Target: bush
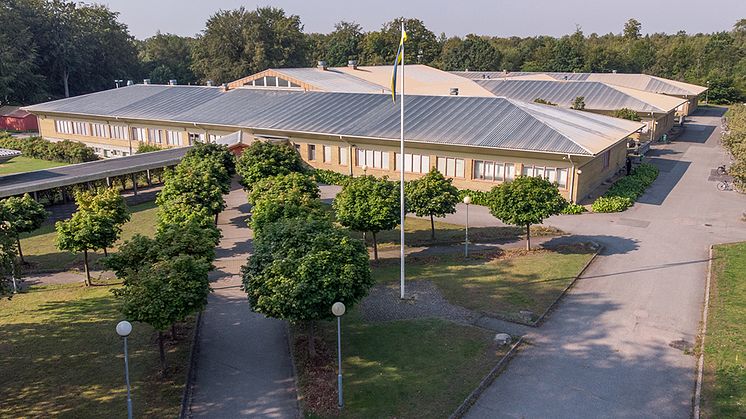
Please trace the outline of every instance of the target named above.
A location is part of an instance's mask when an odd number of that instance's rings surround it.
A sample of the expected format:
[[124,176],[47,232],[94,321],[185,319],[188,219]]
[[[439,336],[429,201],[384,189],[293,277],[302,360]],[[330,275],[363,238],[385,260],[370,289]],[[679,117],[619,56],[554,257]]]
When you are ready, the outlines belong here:
[[319,169],[315,169],[313,172],[313,177],[315,181],[323,184],[344,186],[349,179],[351,179],[349,175],[342,174],[331,170]]
[[140,143],[136,151],[136,154],[140,154],[163,150],[163,148],[159,146],[153,144],[145,143]]
[[626,119],[632,121],[641,121],[640,116],[633,110],[626,108],[622,108],[615,111],[612,116],[617,118]]
[[568,204],[561,213],[564,214],[575,215],[580,214],[587,211],[587,209],[583,206],[576,203],[568,203]]
[[468,195],[471,199],[471,203],[477,205],[485,206],[489,206],[489,201],[491,196],[490,192],[470,190],[468,189],[459,189],[459,200],[463,203],[463,198]]
[[73,164],[98,160],[92,148],[88,147],[81,143],[67,140],[59,142],[52,142],[45,140],[40,137],[19,138],[9,137],[0,137],[0,148],[14,149],[22,152],[25,156],[38,159],[67,163]]
[[602,196],[597,199],[593,202],[592,207],[593,212],[606,213],[616,212],[620,212],[625,210],[633,204],[632,200],[626,197],[616,196]]

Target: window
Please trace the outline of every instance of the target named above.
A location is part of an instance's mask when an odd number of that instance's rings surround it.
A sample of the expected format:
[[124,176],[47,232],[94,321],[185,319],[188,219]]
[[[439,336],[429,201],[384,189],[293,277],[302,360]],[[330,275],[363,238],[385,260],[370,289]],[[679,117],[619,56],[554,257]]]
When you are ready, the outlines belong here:
[[464,177],[464,160],[455,158],[447,157],[437,157],[437,167],[440,172],[446,176],[451,177]]
[[289,81],[281,78],[278,78],[277,81],[278,87],[289,87]]
[[311,161],[312,161],[316,160],[316,146],[311,144],[309,144],[308,147],[308,160]]
[[73,133],[78,135],[82,135],[89,136],[90,134],[90,126],[88,123],[82,122],[73,122]]
[[533,172],[534,168],[532,165],[528,165],[524,164],[522,167],[521,175],[524,176],[533,176]]
[[163,131],[158,129],[148,129],[148,137],[152,143],[158,144],[162,144],[163,140]]
[[[428,155],[412,154],[404,153],[404,171],[410,173],[428,173],[430,169],[430,158]],[[400,170],[401,165],[401,161],[400,154],[396,152],[396,170]]]
[[253,83],[254,86],[265,86],[264,78],[263,77],[254,80]]
[[166,133],[167,144],[170,145],[175,145],[180,146],[182,145],[181,138],[181,133],[178,131],[171,130],[167,130]]
[[345,167],[348,163],[348,148],[346,147],[339,147],[339,164],[341,165],[345,165]]
[[476,179],[492,181],[503,181],[505,178],[505,164],[497,162],[474,160],[473,177]]
[[302,153],[301,152],[301,148],[300,144],[294,144],[295,149],[298,154]]
[[507,181],[515,179],[515,165],[512,163],[505,163],[505,180]]
[[56,120],[55,123],[55,128],[57,133],[66,134],[73,134],[72,122],[70,121],[60,120]]
[[109,137],[109,133],[108,127],[106,124],[96,123],[92,123],[91,125],[93,136],[104,138],[108,138]]
[[266,83],[265,81],[266,86],[271,87],[277,87],[277,78],[274,76],[267,76],[265,77]]
[[147,130],[144,128],[133,127],[132,130],[132,139],[136,141],[145,142],[147,141]]
[[610,163],[610,151],[612,150],[608,150],[602,155],[603,169],[607,169],[609,167]]
[[323,148],[323,162],[326,163],[331,163],[332,161],[332,150],[331,146],[324,145]]
[[203,133],[196,133],[190,132],[189,131],[188,136],[189,145],[192,145],[196,143],[204,143],[205,141],[205,134]]
[[127,127],[122,125],[111,125],[111,134],[112,138],[119,139],[128,139],[127,132]]
[[369,168],[389,170],[389,152],[384,151],[360,149],[357,149],[357,167],[367,166]]
[[218,140],[224,136],[221,135],[213,134],[209,134],[208,137],[209,143],[216,143],[217,141]]
[[[567,181],[568,169],[564,168],[546,167],[528,165],[524,165],[522,172],[523,176],[530,176],[541,177],[546,179],[553,183],[557,182],[558,188],[567,189]],[[507,163],[506,165],[506,172],[507,170]]]

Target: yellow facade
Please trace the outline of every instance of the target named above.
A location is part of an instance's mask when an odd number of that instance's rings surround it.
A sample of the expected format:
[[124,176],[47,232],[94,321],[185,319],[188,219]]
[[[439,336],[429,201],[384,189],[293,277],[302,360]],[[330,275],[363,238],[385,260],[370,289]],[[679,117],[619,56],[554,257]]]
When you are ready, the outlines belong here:
[[[39,115],[40,134],[51,141],[68,140],[79,141],[95,149],[104,157],[126,155],[136,151],[140,143],[147,143],[165,147],[174,147],[180,144],[169,144],[162,136],[159,143],[152,135],[156,130],[177,133],[182,145],[190,145],[190,136],[203,135],[198,141],[213,142],[216,136],[228,135],[239,130],[243,131],[244,142],[263,139],[286,140],[297,148],[304,161],[313,167],[356,176],[365,173],[381,177],[399,178],[398,162],[399,142],[391,140],[308,134],[300,135],[290,132],[251,130],[239,127],[207,126],[198,124],[162,123],[116,119],[78,119],[65,116]],[[455,145],[407,142],[405,150],[405,180],[420,178],[435,166],[453,180],[453,184],[458,188],[486,191],[508,179],[510,167],[514,176],[552,174],[561,185],[559,189],[562,195],[573,201],[580,201],[604,181],[623,168],[626,156],[626,140],[621,140],[598,156],[569,156],[559,154],[503,150]],[[110,135],[114,126],[127,127],[127,139],[104,138],[92,135],[93,124],[107,125]],[[60,132],[60,121],[79,123],[75,127],[80,130],[83,124],[88,124],[88,134]],[[482,180],[475,167],[485,173],[486,167],[492,167],[493,178],[499,172],[503,180]],[[147,133],[144,141],[138,141],[133,130]]]

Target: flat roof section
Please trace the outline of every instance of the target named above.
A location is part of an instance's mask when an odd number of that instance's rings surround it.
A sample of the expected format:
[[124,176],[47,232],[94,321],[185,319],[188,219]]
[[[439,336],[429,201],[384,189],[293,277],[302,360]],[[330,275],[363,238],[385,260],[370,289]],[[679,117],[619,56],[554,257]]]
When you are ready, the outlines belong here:
[[190,147],[180,147],[171,149],[83,163],[35,171],[0,176],[0,198],[45,190],[99,180],[107,178],[175,165],[179,163]]

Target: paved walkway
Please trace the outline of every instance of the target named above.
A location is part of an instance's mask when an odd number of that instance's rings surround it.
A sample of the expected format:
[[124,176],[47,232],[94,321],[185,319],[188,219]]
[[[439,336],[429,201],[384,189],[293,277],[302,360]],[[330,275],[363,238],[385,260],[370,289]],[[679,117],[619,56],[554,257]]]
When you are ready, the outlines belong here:
[[[694,346],[701,316],[709,244],[746,240],[746,224],[740,220],[746,205],[746,196],[731,192],[720,192],[708,179],[711,169],[728,161],[725,153],[718,147],[720,119],[714,111],[701,109],[676,143],[655,148],[653,161],[661,170],[659,179],[634,207],[621,214],[595,214],[553,217],[548,224],[604,244],[606,248],[539,331],[528,336],[532,342],[516,357],[469,411],[468,418],[581,418],[624,417],[687,418],[691,415],[696,359],[679,348]],[[470,223],[490,223],[490,218],[477,216],[480,210],[470,212]]]
[[290,360],[285,323],[251,312],[245,291],[241,290],[240,267],[244,264],[251,250],[251,231],[245,226],[248,210],[245,193],[236,182],[231,192],[226,198],[227,208],[218,218],[223,237],[217,251],[216,270],[212,272],[214,292],[210,295],[208,306],[203,314],[196,373],[191,406],[191,417],[223,418],[250,417],[255,418],[293,418],[299,415],[292,366]]

